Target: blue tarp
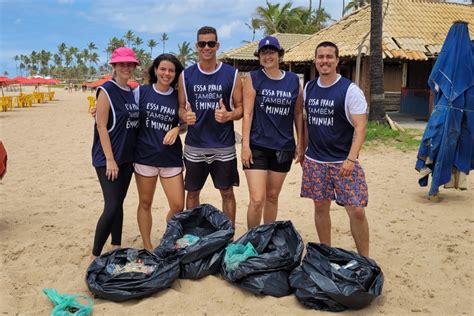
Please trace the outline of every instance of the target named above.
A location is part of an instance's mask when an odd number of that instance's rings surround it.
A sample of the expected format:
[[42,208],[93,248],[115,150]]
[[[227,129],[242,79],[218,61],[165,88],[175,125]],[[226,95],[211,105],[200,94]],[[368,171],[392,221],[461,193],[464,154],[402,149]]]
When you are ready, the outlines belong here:
[[435,93],[435,106],[427,125],[422,139],[417,157],[416,170],[423,174],[418,183],[422,186],[427,186],[429,173],[431,170],[432,180],[429,195],[433,196],[437,194],[440,186],[449,182],[454,168],[466,174],[474,168],[474,48],[470,40],[467,23],[457,22],[450,28],[441,51],[429,77],[428,84]]

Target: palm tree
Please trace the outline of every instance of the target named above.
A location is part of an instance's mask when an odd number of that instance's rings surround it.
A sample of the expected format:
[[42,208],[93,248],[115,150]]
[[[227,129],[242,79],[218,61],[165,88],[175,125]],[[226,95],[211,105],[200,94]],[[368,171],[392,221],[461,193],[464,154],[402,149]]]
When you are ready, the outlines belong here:
[[371,1],[369,0],[350,0],[346,6],[345,7],[344,12],[348,12],[351,11],[356,10],[366,5],[371,3]]
[[106,54],[107,52],[107,59],[108,61],[109,57],[113,51],[117,48],[125,46],[125,42],[123,39],[119,39],[116,37],[112,37],[114,38],[110,39],[106,49],[105,50]]
[[60,56],[57,53],[53,55],[53,61],[57,69],[58,68],[62,66],[62,61]]
[[151,39],[149,41],[148,39],[147,45],[150,49],[150,55],[153,56],[153,53],[152,53],[154,46],[155,48],[158,44],[155,40]]
[[96,52],[92,52],[94,53],[90,54],[89,59],[89,63],[90,63],[89,65],[92,69],[92,64],[93,64],[97,65],[99,61],[99,56]]
[[71,52],[68,49],[65,53],[65,64],[66,68],[69,68],[71,65],[73,61],[73,57]]
[[[135,50],[136,56],[140,63],[142,69],[147,69],[148,67],[151,63],[151,55],[143,50],[145,49],[140,48]],[[135,72],[135,77],[139,78],[143,77],[142,76],[139,69],[137,68]]]
[[143,39],[138,36],[136,36],[133,42],[134,42],[135,46],[135,49],[139,49],[139,46],[143,44],[144,43]]
[[67,47],[65,43],[62,43],[58,45],[58,53],[61,59],[63,59],[65,55],[65,53],[67,49]]
[[27,74],[30,72],[32,68],[31,61],[30,57],[27,55],[20,55],[21,64],[20,65],[20,70],[25,69]]
[[384,98],[385,100],[384,91],[383,60],[382,51],[382,32],[383,28],[382,7],[383,0],[372,0],[371,5],[371,18],[370,41],[370,57],[369,61],[370,83],[370,103],[369,120],[372,120],[382,122],[385,117]]
[[263,29],[266,35],[272,34],[277,32],[282,33],[304,33],[311,34],[316,32],[323,28],[328,20],[330,19],[330,15],[326,12],[322,6],[322,0],[320,0],[319,3],[318,9],[312,9],[312,4],[310,0],[309,8],[303,7],[298,7],[292,8],[292,2],[287,2],[280,7],[280,3],[274,4],[266,2],[266,7],[257,6],[255,16],[252,20],[252,26],[246,25],[252,29]]
[[123,37],[127,42],[127,46],[130,47],[131,47],[130,45],[133,40],[134,42],[135,36],[136,35],[132,32],[134,31],[128,30]]
[[161,36],[160,40],[162,41],[163,45],[163,54],[165,51],[165,45],[166,41],[170,40],[169,39],[168,34],[164,32],[164,33],[161,34]]
[[256,7],[256,17],[254,17],[255,23],[260,27],[258,28],[264,30],[265,35],[273,34],[279,32],[286,32],[288,27],[288,17],[293,3],[289,2],[285,3],[280,9],[280,3],[274,4],[267,1],[266,2],[266,7],[260,6]]
[[32,51],[30,55],[31,65],[30,71],[30,75],[35,75],[38,69],[37,63],[39,62],[39,55],[36,51]]
[[196,62],[197,60],[197,53],[192,49],[191,44],[190,42],[185,41],[180,44],[178,44],[178,53],[174,53],[178,59],[183,65],[184,66],[186,66],[188,61]]
[[15,55],[14,58],[16,71],[16,75],[18,75],[18,67],[17,63],[20,59],[18,55]]
[[76,47],[71,46],[71,47],[68,48],[68,51],[71,57],[72,57],[72,61],[74,64],[75,67],[77,64],[78,55],[77,57],[77,55],[79,51],[80,50]]
[[259,22],[254,17],[252,20],[251,18],[250,24],[246,23],[245,24],[248,28],[252,30],[252,42],[255,41],[256,32],[259,28]]
[[331,18],[324,8],[313,9],[310,13],[307,8],[302,7],[299,7],[291,9],[289,17],[289,26],[287,32],[295,33],[299,33],[312,34],[320,30],[326,26],[327,22]]
[[43,75],[47,75],[49,72],[49,62],[51,59],[51,52],[43,50],[39,53],[39,57],[38,57],[40,65],[41,65],[40,73]]
[[91,42],[89,43],[87,48],[88,48],[90,52],[92,52],[98,49],[97,48],[97,47],[95,43]]
[[62,61],[60,56],[58,55],[60,54],[54,54],[53,56],[53,60],[55,67],[54,66],[55,72],[55,76],[58,76],[59,73],[62,69],[61,64],[62,66]]

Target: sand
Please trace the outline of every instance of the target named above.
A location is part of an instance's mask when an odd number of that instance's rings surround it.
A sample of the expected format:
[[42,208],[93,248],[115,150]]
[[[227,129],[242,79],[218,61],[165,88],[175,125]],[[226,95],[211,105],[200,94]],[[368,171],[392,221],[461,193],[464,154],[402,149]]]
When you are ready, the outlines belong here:
[[[57,89],[56,100],[0,114],[0,138],[4,143],[9,155],[8,173],[0,183],[1,212],[0,221],[0,244],[2,255],[0,298],[0,310],[6,314],[49,314],[53,305],[41,291],[46,287],[54,288],[60,292],[90,295],[84,279],[96,223],[102,209],[102,195],[91,161],[90,153],[93,131],[93,121],[87,112],[88,106],[86,98],[90,93],[76,92],[70,93]],[[417,174],[414,168],[416,151],[403,152],[393,148],[380,147],[362,150],[360,160],[365,169],[369,188],[369,204],[367,211],[371,236],[371,255],[383,269],[385,282],[383,294],[364,310],[346,313],[355,315],[448,314],[473,314],[472,258],[473,201],[474,177],[467,178],[470,191],[441,190],[441,201],[437,203],[427,200],[427,188],[420,188],[417,183]],[[285,315],[314,315],[321,312],[303,308],[293,296],[281,298],[259,297],[235,287],[214,275],[197,281],[177,280],[171,288],[144,299],[118,303],[95,299],[94,314],[122,315],[211,315],[234,314]],[[305,241],[318,242],[313,222],[312,201],[299,197],[301,168],[294,165],[285,182],[280,199],[278,220],[291,219]],[[125,204],[123,246],[141,248],[141,240],[136,222],[137,192],[133,179]],[[355,249],[350,233],[347,215],[342,207],[334,206],[332,210],[333,232],[333,245],[351,250]],[[165,229],[166,202],[162,189],[158,187],[153,206],[154,222],[152,240],[156,245]],[[247,184],[243,173],[240,169],[241,184],[235,191],[237,203],[236,238],[246,231]],[[220,207],[220,199],[209,179],[203,191],[202,201]]]

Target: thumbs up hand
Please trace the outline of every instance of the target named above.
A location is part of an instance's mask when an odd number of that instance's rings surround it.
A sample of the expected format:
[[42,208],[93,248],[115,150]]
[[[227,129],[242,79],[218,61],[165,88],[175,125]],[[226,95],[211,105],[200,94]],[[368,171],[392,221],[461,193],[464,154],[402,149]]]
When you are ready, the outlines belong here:
[[194,125],[196,121],[196,113],[192,111],[191,104],[188,102],[187,101],[186,108],[185,121],[187,125]]
[[219,101],[219,106],[215,111],[215,120],[220,123],[224,123],[230,120],[230,118],[231,112],[229,112],[227,111],[223,102],[222,97]]

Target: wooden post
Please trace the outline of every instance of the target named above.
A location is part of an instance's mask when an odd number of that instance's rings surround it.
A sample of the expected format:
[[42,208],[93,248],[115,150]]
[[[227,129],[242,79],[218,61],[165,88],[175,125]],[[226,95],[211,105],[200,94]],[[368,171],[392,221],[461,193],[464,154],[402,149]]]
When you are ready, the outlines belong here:
[[405,88],[407,87],[407,81],[408,67],[408,63],[406,62],[405,61],[402,65],[402,87]]

